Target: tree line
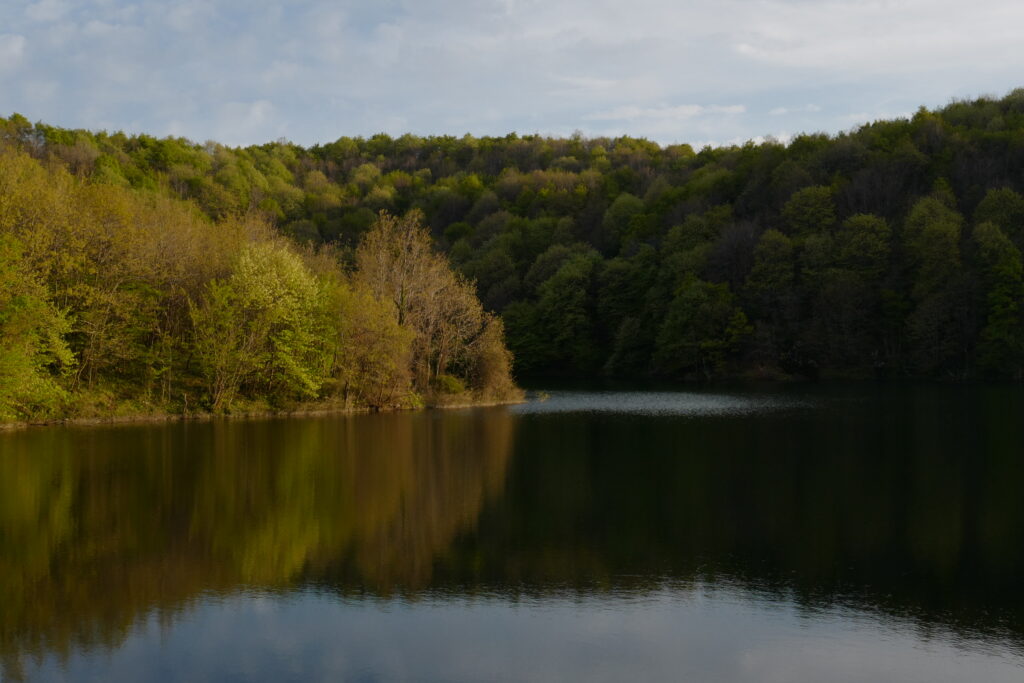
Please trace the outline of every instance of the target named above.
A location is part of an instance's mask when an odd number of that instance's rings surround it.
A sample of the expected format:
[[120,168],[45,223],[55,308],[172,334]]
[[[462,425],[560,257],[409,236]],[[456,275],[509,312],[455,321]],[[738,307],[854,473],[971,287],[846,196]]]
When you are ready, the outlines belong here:
[[306,148],[284,141],[242,148],[170,138],[58,129],[13,115],[1,125],[7,143],[94,185],[117,186],[188,201],[212,221],[256,214],[301,245],[330,245],[343,263],[356,264],[359,246],[382,210],[399,217],[417,211],[456,271],[474,286],[484,309],[500,315],[520,375],[708,377],[717,375],[810,376],[1024,377],[1024,331],[1021,253],[1024,243],[1024,88],[1002,97],[957,101],[936,110],[920,109],[913,117],[871,123],[839,135],[805,134],[788,141],[693,150],[689,145],[662,146],[637,138],[419,136],[348,138]]
[[469,282],[450,268],[447,258],[435,251],[420,214],[412,212],[399,219],[382,211],[355,250],[351,264],[336,249],[300,245],[283,235],[258,211],[211,218],[190,202],[142,188],[126,187],[76,175],[71,166],[52,159],[39,159],[9,144],[0,151],[0,419],[17,420],[164,412],[224,412],[287,408],[307,403],[375,407],[413,406],[428,402],[502,401],[516,396],[500,319],[484,311]]

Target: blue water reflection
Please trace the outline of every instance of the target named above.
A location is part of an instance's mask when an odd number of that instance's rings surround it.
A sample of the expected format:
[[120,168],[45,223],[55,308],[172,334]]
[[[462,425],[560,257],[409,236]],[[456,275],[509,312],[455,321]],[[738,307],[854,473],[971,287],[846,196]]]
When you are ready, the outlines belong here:
[[759,683],[802,681],[975,681],[1020,683],[1024,656],[1012,642],[974,639],[939,628],[926,630],[913,623],[844,608],[808,612],[788,601],[763,600],[737,589],[698,586],[690,590],[665,588],[639,596],[581,596],[509,601],[490,598],[427,598],[420,600],[345,600],[307,590],[284,596],[249,593],[204,601],[168,625],[155,614],[141,621],[113,657],[75,655],[63,664],[50,657],[35,671],[41,679],[205,681],[249,680],[298,681],[624,681],[639,677],[646,681],[729,681]]

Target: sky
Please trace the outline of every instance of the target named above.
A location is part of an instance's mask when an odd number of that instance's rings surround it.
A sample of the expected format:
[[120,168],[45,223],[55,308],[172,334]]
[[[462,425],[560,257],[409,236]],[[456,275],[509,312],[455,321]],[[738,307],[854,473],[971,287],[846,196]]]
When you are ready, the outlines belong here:
[[284,138],[305,145],[379,133],[504,135],[512,131],[524,134],[646,137],[661,143],[730,144],[773,137],[784,141],[801,132],[839,132],[876,119],[911,115],[919,106],[938,107],[955,98],[1002,95],[1024,84],[1024,3],[1014,0],[631,0],[40,0],[0,2],[0,116],[18,112],[33,120],[64,127],[179,136],[234,145],[255,144]]

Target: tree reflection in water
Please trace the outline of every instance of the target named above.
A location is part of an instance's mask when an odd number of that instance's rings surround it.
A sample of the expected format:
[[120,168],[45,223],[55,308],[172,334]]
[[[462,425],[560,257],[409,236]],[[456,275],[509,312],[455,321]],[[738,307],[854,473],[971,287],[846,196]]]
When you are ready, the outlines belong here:
[[50,429],[3,435],[0,470],[0,650],[7,675],[15,677],[24,653],[69,655],[72,649],[117,648],[139,618],[155,609],[162,621],[171,620],[204,595],[250,589],[281,591],[314,581],[329,571],[352,576],[377,595],[416,590],[429,584],[434,560],[449,548],[456,535],[473,529],[485,500],[500,493],[513,443],[512,422],[502,411],[478,410],[445,414],[388,414],[319,419],[202,423],[164,426]]
[[118,649],[141,619],[155,615],[167,625],[207,596],[311,588],[337,595],[415,599],[486,595],[502,600],[587,594],[591,597],[687,590],[690,585],[737,587],[754,597],[815,609],[837,605],[1015,643],[1024,643],[1024,507],[1020,493],[1024,479],[1024,395],[1019,388],[861,388],[836,392],[816,389],[786,410],[725,410],[696,417],[653,409],[608,411],[584,394],[569,397],[565,412],[498,409],[106,428],[55,428],[0,435],[0,648],[7,677],[16,678],[27,656]]

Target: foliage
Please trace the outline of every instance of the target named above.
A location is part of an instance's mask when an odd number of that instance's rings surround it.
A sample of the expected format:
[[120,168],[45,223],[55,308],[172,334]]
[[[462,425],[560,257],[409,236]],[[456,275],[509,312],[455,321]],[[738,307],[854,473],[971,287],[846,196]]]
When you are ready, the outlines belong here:
[[[79,178],[79,169],[40,162],[10,147],[0,152],[0,420],[16,420],[163,411],[233,410],[328,400],[373,407],[416,405],[418,392],[430,394],[432,377],[452,374],[473,387],[474,396],[515,398],[510,365],[498,326],[483,311],[471,283],[451,270],[414,214],[400,220],[383,213],[357,252],[365,264],[352,275],[337,252],[299,244],[282,237],[260,211],[215,218],[204,216],[188,203],[145,190]],[[402,254],[412,245],[421,260],[403,272],[387,264],[379,273],[404,272],[397,304],[385,282],[373,290],[364,256],[371,252]],[[181,157],[170,142],[149,148],[162,163]],[[243,177],[253,170],[218,149],[214,156]],[[306,187],[329,193],[337,189],[314,171],[306,176]],[[409,235],[387,230],[395,224],[417,224]],[[15,147],[24,146],[24,129],[15,127]],[[52,128],[42,132],[63,140]]]
[[[477,343],[488,328],[488,321],[471,283],[450,268],[447,258],[433,250],[429,233],[421,226],[422,213],[414,211],[401,218],[382,212],[377,222],[364,237],[356,251],[356,279],[378,298],[393,303],[395,323],[413,330],[412,358],[415,384],[420,390],[435,389],[443,393],[462,393],[448,390],[455,386],[438,378],[449,376],[451,369],[471,369],[484,344]],[[487,376],[500,386],[507,382],[510,368],[505,368],[504,377],[497,377],[493,363],[490,370],[479,377]]]
[[299,258],[284,245],[264,242],[246,245],[229,279],[209,282],[205,298],[191,309],[195,333],[195,355],[208,381],[212,407],[216,412],[228,408],[239,389],[248,385],[280,398],[314,398],[318,395],[325,367],[323,301],[318,283]]
[[[979,224],[993,223],[1018,251],[1024,247],[1024,118],[1017,92],[1000,99],[961,101],[905,119],[878,121],[839,135],[800,135],[786,145],[775,142],[694,150],[630,138],[551,138],[534,135],[343,138],[307,149],[282,141],[242,148],[146,136],[62,130],[13,116],[0,122],[0,144],[9,149],[0,162],[0,224],[22,242],[28,259],[74,327],[66,339],[77,358],[75,386],[96,386],[100,377],[146,377],[146,392],[168,398],[167,376],[187,365],[188,349],[175,342],[191,324],[187,300],[202,301],[208,280],[228,278],[238,250],[268,223],[312,248],[330,244],[373,297],[390,300],[399,325],[415,331],[410,346],[414,387],[428,392],[435,375],[473,373],[472,349],[488,312],[501,316],[520,373],[653,375],[693,366],[689,357],[667,358],[671,344],[663,329],[670,313],[687,320],[676,299],[683,283],[725,284],[753,330],[700,372],[772,365],[796,374],[840,373],[943,377],[1019,376],[1014,366],[998,362],[987,339],[992,289],[1002,287],[971,237]],[[694,326],[719,329],[713,306],[693,319]],[[185,253],[198,234],[211,257]],[[209,220],[232,228],[213,238]],[[163,224],[147,216],[174,216]],[[169,274],[162,264],[181,263]]]
[[439,394],[456,395],[464,393],[466,388],[463,382],[458,378],[454,376],[446,374],[442,374],[435,377],[433,381],[433,387]]
[[334,316],[337,330],[333,374],[338,392],[347,399],[353,398],[359,403],[377,408],[404,404],[411,381],[411,346],[414,335],[413,331],[397,322],[392,303],[377,298],[365,287],[340,283],[333,289],[329,309]]
[[719,371],[728,354],[736,349],[746,335],[752,331],[745,314],[735,303],[727,285],[705,283],[690,275],[680,286],[668,309],[668,313],[657,336],[655,360],[660,371],[673,376],[696,371],[708,377]]
[[974,229],[973,237],[978,249],[978,258],[987,294],[981,307],[984,312],[984,326],[981,331],[979,346],[979,365],[984,371],[995,375],[1007,374],[1018,380],[1024,377],[1024,281],[1024,267],[1020,251],[1001,230],[998,226],[990,222],[983,222]]
[[32,418],[52,414],[67,395],[60,384],[61,375],[73,365],[74,359],[64,339],[69,327],[66,317],[47,300],[45,289],[27,269],[21,257],[20,245],[10,237],[0,235],[0,419]]

